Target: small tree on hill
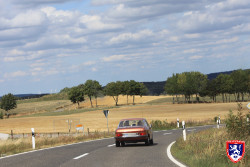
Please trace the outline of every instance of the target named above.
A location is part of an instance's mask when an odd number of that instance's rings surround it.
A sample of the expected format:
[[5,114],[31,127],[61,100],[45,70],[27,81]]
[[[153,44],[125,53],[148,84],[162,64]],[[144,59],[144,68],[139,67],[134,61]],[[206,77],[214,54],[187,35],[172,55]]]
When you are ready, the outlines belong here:
[[15,96],[10,93],[6,95],[4,95],[1,99],[0,108],[6,111],[7,117],[8,119],[10,115],[9,113],[9,110],[13,109],[17,107],[16,98]]
[[118,98],[120,94],[121,96],[122,92],[122,82],[118,81],[116,82],[112,82],[107,84],[104,90],[104,93],[109,96],[112,96],[115,102],[116,107],[118,104]]
[[93,106],[92,101],[92,97],[95,97],[96,101],[96,107],[97,105],[97,99],[98,93],[101,89],[101,86],[98,81],[94,80],[87,80],[85,83],[83,89],[84,87],[84,93],[89,97],[91,105],[92,108]]
[[78,104],[78,108],[79,108],[79,103],[83,101],[84,101],[84,92],[83,87],[84,86],[80,85],[76,87],[72,87],[68,94],[69,98],[71,101],[71,102],[76,103]]

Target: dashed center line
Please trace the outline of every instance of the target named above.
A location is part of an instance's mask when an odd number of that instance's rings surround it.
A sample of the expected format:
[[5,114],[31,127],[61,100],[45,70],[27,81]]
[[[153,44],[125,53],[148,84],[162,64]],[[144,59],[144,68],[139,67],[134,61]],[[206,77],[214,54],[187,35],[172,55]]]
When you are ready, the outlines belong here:
[[90,153],[86,153],[84,154],[74,158],[72,159],[76,160],[88,155]]
[[173,134],[172,133],[172,132],[168,133],[164,133],[163,135]]
[[106,146],[108,147],[111,147],[116,145],[114,144],[110,145]]

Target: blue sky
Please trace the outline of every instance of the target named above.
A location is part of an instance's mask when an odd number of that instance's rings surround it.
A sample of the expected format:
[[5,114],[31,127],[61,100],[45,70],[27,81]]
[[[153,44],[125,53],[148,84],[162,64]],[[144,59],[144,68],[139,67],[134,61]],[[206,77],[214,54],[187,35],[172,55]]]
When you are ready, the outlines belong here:
[[21,0],[0,0],[0,96],[9,93],[17,94],[24,93],[52,93],[57,92],[64,88],[79,85],[89,79],[94,79],[105,85],[110,82],[119,80],[154,81],[161,81],[165,80],[174,73],[189,71],[199,71],[205,74],[216,72],[249,68],[250,52],[250,0],[135,0]]

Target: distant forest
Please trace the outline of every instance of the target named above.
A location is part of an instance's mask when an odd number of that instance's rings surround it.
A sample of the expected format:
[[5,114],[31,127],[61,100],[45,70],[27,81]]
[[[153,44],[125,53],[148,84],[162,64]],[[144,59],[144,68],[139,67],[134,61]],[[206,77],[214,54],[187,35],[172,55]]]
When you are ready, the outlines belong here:
[[[147,87],[149,91],[148,94],[151,95],[160,95],[164,93],[164,89],[166,82],[167,81],[159,81],[155,82],[143,82],[143,84]],[[230,74],[234,71],[236,70],[234,70],[232,71],[220,72],[207,74],[207,76],[208,80],[212,80],[216,78],[218,75],[223,74]]]
[[[147,87],[148,91],[148,95],[152,95],[156,96],[159,95],[164,94],[164,89],[166,82],[167,81],[158,81],[154,82],[141,82]],[[47,95],[50,93],[46,93],[42,94],[22,94],[14,95],[20,99],[24,99],[37,98],[41,97],[45,95]],[[207,76],[208,80],[212,80],[216,78],[218,75],[223,74],[230,74],[234,71],[236,70],[234,70],[232,71],[220,72],[207,74]]]

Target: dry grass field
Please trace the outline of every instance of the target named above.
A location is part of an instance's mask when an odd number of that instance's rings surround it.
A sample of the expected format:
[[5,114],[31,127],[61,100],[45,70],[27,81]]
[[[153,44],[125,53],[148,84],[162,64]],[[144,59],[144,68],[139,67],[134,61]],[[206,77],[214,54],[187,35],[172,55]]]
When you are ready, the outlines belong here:
[[[219,103],[197,104],[177,104],[163,103],[151,105],[145,103],[156,99],[162,98],[166,98],[166,96],[154,96],[136,97],[136,105],[125,105],[127,102],[125,96],[120,98],[119,104],[123,104],[118,108],[114,108],[110,109],[109,118],[109,125],[110,131],[114,131],[118,124],[120,119],[124,118],[141,117],[146,118],[149,122],[152,120],[167,120],[168,122],[175,121],[177,117],[181,120],[185,120],[202,121],[212,119],[216,116],[220,115],[223,120],[228,113],[229,109],[236,111],[237,109],[237,103]],[[84,125],[85,131],[88,127],[92,131],[107,131],[107,120],[104,115],[102,110],[96,110],[94,111],[88,111],[86,112],[68,115],[50,116],[38,116],[34,117],[12,118],[8,119],[0,120],[0,133],[10,133],[11,129],[15,133],[31,133],[31,128],[35,128],[35,133],[54,132],[68,132],[68,125],[67,120],[73,120],[71,125],[72,131],[70,132],[75,132],[75,125],[80,122]],[[105,106],[114,106],[114,100],[110,97],[107,97],[98,99],[98,105]],[[90,104],[88,100],[85,102],[81,103],[81,107],[88,108]],[[248,103],[243,103],[244,112],[248,112],[246,105]],[[132,103],[132,98],[130,98],[128,103]],[[72,105],[71,108],[75,108]],[[95,101],[94,104],[95,107]]]

